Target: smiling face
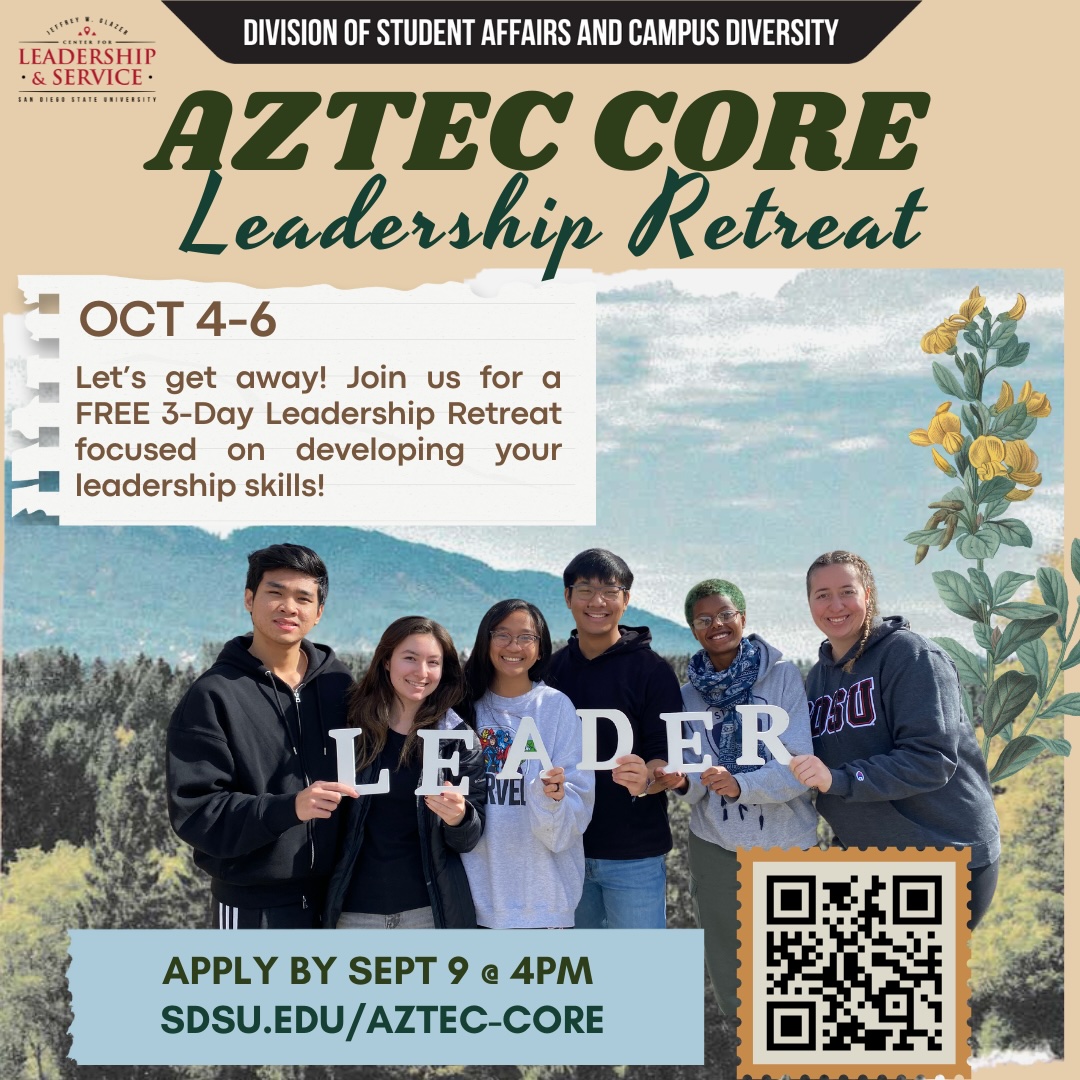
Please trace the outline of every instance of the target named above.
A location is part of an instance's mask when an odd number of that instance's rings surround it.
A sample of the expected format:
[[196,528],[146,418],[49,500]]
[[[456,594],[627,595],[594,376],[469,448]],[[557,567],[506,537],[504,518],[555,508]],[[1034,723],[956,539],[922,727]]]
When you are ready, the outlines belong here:
[[[694,620],[709,617],[714,621],[706,628],[691,626],[695,637],[705,650],[715,669],[719,671],[729,667],[737,655],[745,627],[745,614],[739,612],[735,603],[726,595],[711,595],[698,600],[694,605],[692,615]],[[726,617],[722,620],[717,617],[721,614]]]
[[245,589],[245,608],[251,614],[253,631],[252,650],[259,656],[297,647],[301,641],[320,620],[323,608],[318,602],[318,584],[315,579],[295,570],[277,569],[264,572],[255,592]]
[[867,617],[868,605],[867,592],[855,567],[844,562],[814,568],[810,576],[809,601],[811,613],[816,625],[830,641],[834,659],[838,661],[860,640]]
[[[492,628],[489,656],[494,675],[491,686],[494,693],[503,697],[515,697],[528,692],[531,687],[530,670],[538,661],[540,650],[537,626],[527,610],[516,610],[509,613]],[[517,640],[520,635],[528,635],[538,639],[524,644]],[[496,637],[510,638],[504,643],[497,642]]]
[[394,650],[386,665],[391,685],[398,702],[408,717],[414,716],[420,705],[437,687],[442,676],[443,658],[442,648],[432,634],[413,634],[401,641]]
[[620,640],[619,623],[629,604],[630,593],[611,582],[602,582],[596,579],[578,578],[572,587],[565,590],[565,601],[572,614],[578,634],[578,643],[583,654],[590,659],[600,655]]

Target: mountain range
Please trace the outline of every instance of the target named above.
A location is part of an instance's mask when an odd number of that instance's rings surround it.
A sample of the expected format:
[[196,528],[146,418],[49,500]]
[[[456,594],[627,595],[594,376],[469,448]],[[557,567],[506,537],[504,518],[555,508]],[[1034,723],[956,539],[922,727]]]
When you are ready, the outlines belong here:
[[[8,496],[4,540],[4,653],[17,653],[57,645],[86,658],[116,659],[142,653],[176,663],[197,661],[205,643],[220,643],[251,626],[242,602],[247,553],[275,542],[302,542],[318,551],[330,570],[330,591],[324,616],[313,636],[342,652],[370,650],[390,621],[409,613],[428,615],[447,626],[459,648],[471,648],[480,617],[496,600],[519,596],[536,604],[547,616],[553,640],[566,638],[574,626],[564,604],[561,577],[531,570],[498,570],[470,557],[396,539],[378,532],[344,527],[251,527],[222,538],[193,527],[61,527],[39,514],[11,519]],[[650,626],[656,651],[683,656],[694,646],[686,627],[631,606],[623,624]],[[507,528],[507,544],[513,544],[513,531]]]

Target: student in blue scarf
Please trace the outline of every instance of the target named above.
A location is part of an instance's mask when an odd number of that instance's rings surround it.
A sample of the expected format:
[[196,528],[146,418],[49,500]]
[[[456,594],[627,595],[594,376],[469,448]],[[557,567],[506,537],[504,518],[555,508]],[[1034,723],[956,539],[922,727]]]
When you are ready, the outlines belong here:
[[[689,661],[687,682],[681,689],[685,712],[684,737],[700,734],[702,751],[714,761],[703,773],[684,775],[672,788],[691,803],[689,855],[693,909],[698,926],[704,930],[706,963],[721,1012],[733,1017],[737,1004],[736,952],[737,948],[737,849],[753,847],[807,848],[815,843],[817,816],[807,790],[793,778],[787,764],[774,758],[765,742],[758,740],[758,753],[765,764],[741,766],[743,720],[735,706],[765,704],[782,707],[790,719],[779,740],[791,755],[804,754],[811,745],[808,704],[798,668],[758,634],[746,635],[746,603],[742,591],[728,580],[710,579],[695,585],[687,595],[684,608],[687,621],[701,648]],[[774,721],[766,713],[759,718],[759,730],[767,730]]]

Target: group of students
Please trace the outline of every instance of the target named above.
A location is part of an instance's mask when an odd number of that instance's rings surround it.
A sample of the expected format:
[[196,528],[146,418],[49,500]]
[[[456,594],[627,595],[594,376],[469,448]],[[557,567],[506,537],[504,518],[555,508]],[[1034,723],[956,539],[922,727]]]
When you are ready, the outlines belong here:
[[[580,553],[563,571],[564,598],[576,626],[566,646],[553,654],[549,625],[537,606],[521,599],[502,600],[485,613],[464,666],[447,630],[427,617],[405,616],[387,627],[359,683],[328,648],[306,640],[322,614],[329,581],[324,563],[307,547],[281,543],[251,554],[244,598],[253,632],[230,641],[177,707],[169,726],[167,771],[170,819],[211,879],[215,925],[224,928],[664,928],[667,853],[672,847],[666,791],[690,802],[689,860],[694,914],[705,935],[706,961],[722,1012],[735,1013],[736,861],[739,847],[807,848],[815,844],[818,813],[846,846],[971,846],[971,926],[983,916],[995,888],[1000,841],[987,771],[962,705],[960,682],[950,658],[898,617],[880,619],[873,576],[861,557],[838,550],[815,559],[806,576],[811,616],[826,638],[805,684],[796,666],[756,633],[746,634],[746,600],[738,586],[719,578],[700,582],[685,597],[685,618],[699,645],[681,689],[669,664],[651,649],[648,628],[623,626],[634,577],[622,558],[599,548]],[[626,716],[634,743],[609,769],[582,770],[582,713]],[[760,739],[758,764],[742,764],[742,724],[754,705],[779,706],[788,715],[782,763]],[[445,731],[459,767],[438,792],[420,796],[422,731]],[[661,715],[675,713],[713,763],[701,773],[668,766],[668,729]],[[357,728],[354,785],[338,780],[334,728]],[[504,770],[522,724],[542,740],[551,768],[528,752],[516,771]],[[599,722],[594,760],[609,760],[620,751],[616,727]],[[378,795],[356,793],[385,774],[390,786]]]

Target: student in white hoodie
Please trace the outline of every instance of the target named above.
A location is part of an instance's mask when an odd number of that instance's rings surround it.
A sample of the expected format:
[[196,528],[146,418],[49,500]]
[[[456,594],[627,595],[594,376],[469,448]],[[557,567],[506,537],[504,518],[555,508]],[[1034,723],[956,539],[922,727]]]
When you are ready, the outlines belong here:
[[[585,866],[582,836],[590,820],[593,803],[593,773],[576,769],[582,753],[581,723],[568,697],[539,681],[552,651],[549,631],[541,611],[527,601],[512,599],[497,603],[485,614],[465,668],[466,698],[457,711],[478,731],[488,776],[488,801],[484,836],[473,850],[462,855],[477,914],[477,925],[486,928],[566,928],[574,926],[574,913],[582,892]],[[520,778],[497,779],[517,734],[526,718],[531,719],[554,768],[545,771],[541,761],[529,756],[520,763]],[[539,750],[531,738],[526,749]]]

